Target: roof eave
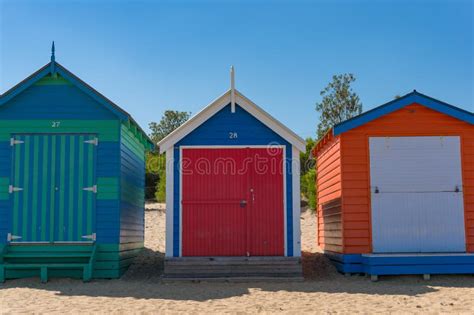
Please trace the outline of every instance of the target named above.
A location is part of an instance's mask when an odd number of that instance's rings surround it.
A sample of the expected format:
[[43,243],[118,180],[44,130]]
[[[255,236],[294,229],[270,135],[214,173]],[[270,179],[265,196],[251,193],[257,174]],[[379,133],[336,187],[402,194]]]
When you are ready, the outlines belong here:
[[371,121],[393,112],[411,104],[416,103],[431,109],[442,113],[474,125],[474,114],[454,106],[415,91],[414,91],[396,99],[391,101],[366,112],[338,124],[333,127],[335,137],[336,136],[365,124]]
[[[228,90],[198,113],[158,143],[160,152],[164,152],[171,148],[193,130],[206,121],[230,102],[230,94],[231,90]],[[304,140],[273,117],[260,107],[254,103],[237,90],[235,90],[236,98],[244,100],[241,102],[235,102],[238,104],[261,122],[273,130],[301,152],[306,151],[306,144]],[[253,111],[245,105],[247,103],[255,109]],[[274,130],[277,127],[278,131]]]
[[[129,121],[135,125],[143,135],[152,150],[155,145],[153,142],[131,115],[85,82],[57,62],[53,61],[57,72],[65,78],[73,83],[77,87],[98,102],[103,105],[119,118],[122,121]],[[0,107],[22,92],[42,78],[51,73],[51,61],[38,70],[11,88],[0,96]]]

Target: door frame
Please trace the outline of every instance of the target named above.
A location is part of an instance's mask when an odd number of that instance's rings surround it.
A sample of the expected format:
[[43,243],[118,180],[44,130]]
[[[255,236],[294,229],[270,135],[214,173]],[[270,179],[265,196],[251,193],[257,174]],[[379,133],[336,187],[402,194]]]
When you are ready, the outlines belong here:
[[[39,132],[35,133],[27,132],[14,132],[10,133],[10,139],[11,139],[18,135],[24,136],[39,135],[48,136],[52,135],[57,136],[93,136],[98,139],[99,137],[98,133],[94,132]],[[50,245],[59,244],[63,245],[68,244],[92,244],[96,242],[96,240],[70,241],[20,241],[11,240],[6,243],[13,246],[16,245],[23,245],[34,244],[43,245],[41,244]],[[94,195],[92,210],[92,234],[96,235],[97,195],[95,192]],[[10,194],[10,215],[8,219],[8,224],[10,230],[13,224],[13,194]],[[13,158],[14,150],[13,152],[14,146],[13,145],[10,157],[11,159],[10,168],[11,166],[10,182],[13,183],[15,167],[15,162]],[[94,169],[92,178],[94,183],[97,183],[97,147],[96,149],[93,158]]]
[[283,221],[284,229],[283,246],[284,256],[287,257],[287,193],[286,180],[287,176],[286,171],[287,171],[286,162],[286,145],[275,144],[276,145],[207,145],[187,145],[179,146],[179,154],[180,158],[179,165],[179,204],[178,202],[179,210],[179,257],[182,257],[182,239],[183,241],[182,232],[182,220],[183,216],[182,211],[183,210],[182,203],[182,194],[183,174],[182,170],[183,156],[183,149],[243,149],[248,148],[252,149],[273,148],[277,148],[282,149],[283,173],[282,179],[283,179],[282,186],[283,184]]

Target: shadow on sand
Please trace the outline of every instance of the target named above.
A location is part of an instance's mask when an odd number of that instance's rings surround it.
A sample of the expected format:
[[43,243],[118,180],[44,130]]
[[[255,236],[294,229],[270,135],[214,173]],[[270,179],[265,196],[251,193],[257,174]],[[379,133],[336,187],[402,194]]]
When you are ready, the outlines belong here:
[[474,288],[473,276],[434,276],[431,281],[424,281],[420,277],[412,276],[382,277],[379,282],[373,283],[363,275],[357,275],[349,277],[339,274],[325,257],[319,253],[303,253],[303,265],[305,281],[301,282],[286,281],[282,282],[168,282],[162,282],[164,253],[145,249],[135,262],[121,279],[111,280],[94,280],[89,283],[84,283],[79,280],[71,279],[52,279],[49,283],[41,284],[38,278],[28,279],[9,280],[0,286],[0,290],[11,288],[27,288],[56,291],[58,295],[69,296],[116,297],[143,299],[160,299],[202,301],[247,295],[253,289],[270,292],[284,291],[293,292],[339,294],[337,293],[356,294],[397,295],[414,296],[438,291],[437,287],[453,287]]

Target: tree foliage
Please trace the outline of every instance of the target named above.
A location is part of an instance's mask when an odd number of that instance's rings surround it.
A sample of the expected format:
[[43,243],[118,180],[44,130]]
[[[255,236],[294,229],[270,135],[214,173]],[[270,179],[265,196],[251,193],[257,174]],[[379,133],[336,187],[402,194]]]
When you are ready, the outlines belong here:
[[[156,152],[147,153],[146,160],[146,184],[147,188],[146,193],[146,197],[149,199],[154,197],[158,202],[164,202],[166,193],[166,159],[164,154],[159,154]],[[156,143],[164,138],[189,119],[191,113],[179,111],[167,110],[164,113],[159,123],[152,122],[148,125],[151,131],[150,138]]]
[[316,206],[316,191],[315,187],[316,183],[315,172],[315,161],[311,156],[311,152],[315,144],[315,140],[310,137],[306,139],[306,151],[300,153],[300,171],[301,175],[300,180],[301,191],[302,197],[308,200],[308,205],[310,209],[314,210]]
[[188,120],[190,116],[190,112],[176,111],[170,110],[166,110],[163,115],[159,123],[153,122],[149,123],[149,127],[151,131],[150,138],[156,143],[163,139],[169,134]]
[[315,162],[313,158],[311,158],[311,152],[315,145],[315,141],[313,138],[309,137],[305,139],[306,143],[306,151],[300,153],[300,174],[302,175],[306,174],[309,170],[314,168],[315,166]]
[[362,111],[362,103],[361,103],[358,95],[352,90],[351,85],[356,79],[353,74],[346,74],[334,75],[331,82],[320,92],[322,99],[321,103],[316,103],[316,109],[320,114],[320,122],[318,125],[317,134],[319,139],[334,125],[360,114]]
[[304,197],[308,200],[308,205],[311,210],[315,210],[316,208],[317,201],[316,190],[316,171],[313,167],[313,169],[311,169],[301,177],[301,181],[302,193]]

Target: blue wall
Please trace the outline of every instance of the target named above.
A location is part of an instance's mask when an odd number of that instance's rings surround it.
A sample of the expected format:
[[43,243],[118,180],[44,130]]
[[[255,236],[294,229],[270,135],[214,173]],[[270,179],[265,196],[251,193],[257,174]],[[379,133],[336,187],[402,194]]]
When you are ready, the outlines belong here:
[[[122,126],[121,135],[120,157],[121,161],[120,173],[121,177],[120,183],[121,189],[121,194],[120,203],[121,207],[120,216],[120,243],[144,243],[144,212],[145,170],[145,148],[125,126]],[[137,245],[138,249],[142,245]]]
[[2,119],[85,119],[89,120],[112,119],[118,119],[114,114],[72,84],[56,84],[54,85],[33,85],[12,99],[2,108],[1,113]]
[[[117,197],[113,199],[98,199],[96,202],[96,224],[97,242],[102,244],[119,243],[120,216],[120,202]],[[99,140],[99,144],[97,148],[96,173],[96,177],[118,178],[120,173],[120,143],[111,141],[107,142]]]
[[[50,82],[45,84],[43,79],[29,87],[0,107],[0,120],[55,120],[59,119],[84,120],[96,120],[119,121],[118,117],[80,89],[60,78],[57,82]],[[112,199],[101,199],[97,198],[95,223],[98,243],[118,243],[120,239],[120,198],[117,196]],[[97,148],[96,177],[116,178],[118,184],[121,174],[121,149],[119,135],[120,123],[116,123],[110,133],[117,134],[117,141],[102,141],[99,134],[99,144]],[[7,243],[7,233],[11,230],[10,223],[12,205],[10,200],[4,200],[0,200],[0,243]],[[0,177],[11,177],[11,159],[12,153],[9,142],[0,142]],[[20,128],[16,133],[22,133]],[[83,129],[77,133],[84,133]]]
[[[287,226],[287,256],[293,256],[293,226],[292,203],[292,183],[291,168],[292,148],[291,144],[250,114],[237,104],[235,113],[231,113],[231,105],[229,104],[177,143],[174,148],[174,189],[173,197],[174,201],[173,210],[173,256],[178,257],[179,253],[180,236],[179,199],[180,176],[179,172],[180,166],[180,157],[179,146],[189,145],[286,145],[287,174],[286,178]],[[237,132],[237,139],[230,139],[229,132]]]

